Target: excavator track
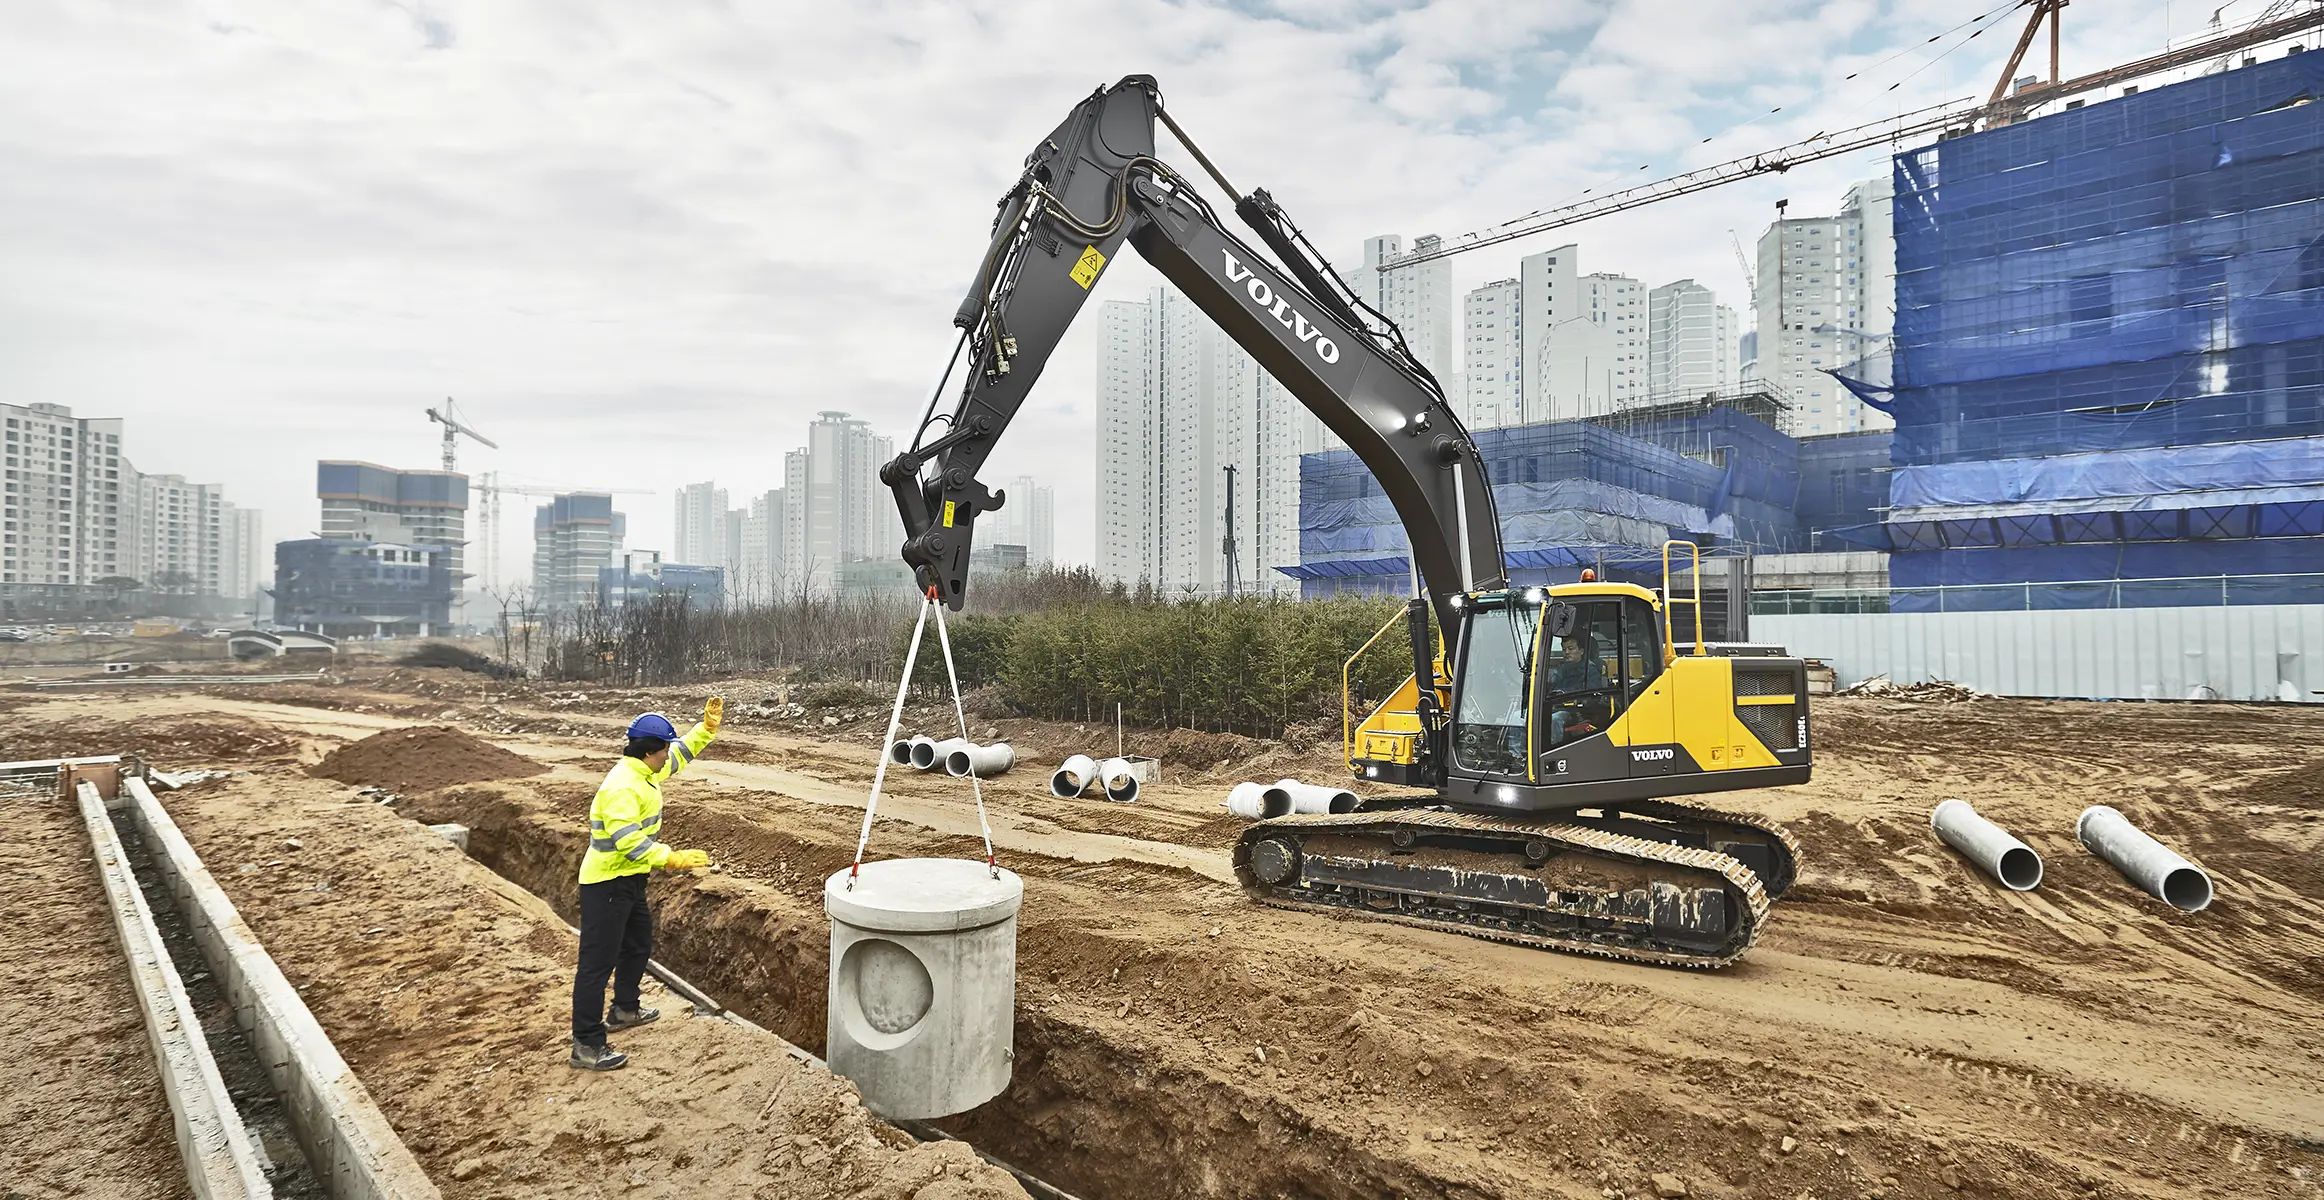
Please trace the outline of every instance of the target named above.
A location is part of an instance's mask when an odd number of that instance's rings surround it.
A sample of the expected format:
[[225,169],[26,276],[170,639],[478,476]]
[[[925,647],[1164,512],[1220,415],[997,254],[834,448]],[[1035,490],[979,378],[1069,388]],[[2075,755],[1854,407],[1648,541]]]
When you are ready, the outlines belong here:
[[1443,810],[1415,810],[1279,817],[1252,823],[1233,849],[1236,878],[1254,900],[1277,908],[1347,913],[1504,942],[1644,963],[1701,968],[1725,967],[1746,953],[1763,924],[1771,901],[1755,873],[1729,855],[1557,820],[1537,823]]
[[1643,817],[1672,827],[1690,844],[1699,841],[1702,847],[1730,855],[1754,871],[1771,900],[1780,899],[1796,879],[1801,850],[1798,842],[1785,827],[1759,814],[1715,808],[1683,799],[1663,799],[1606,805],[1596,820],[1578,815],[1568,818],[1576,823],[1656,840],[1668,840],[1659,830],[1620,820],[1624,817]]
[[[1679,797],[1624,802],[1558,814],[1557,820],[1603,831],[1728,854],[1756,873],[1770,900],[1780,899],[1796,879],[1801,850],[1798,842],[1784,826],[1760,814],[1716,808]],[[1445,802],[1434,793],[1367,797],[1359,803],[1358,812],[1404,812],[1440,808]]]

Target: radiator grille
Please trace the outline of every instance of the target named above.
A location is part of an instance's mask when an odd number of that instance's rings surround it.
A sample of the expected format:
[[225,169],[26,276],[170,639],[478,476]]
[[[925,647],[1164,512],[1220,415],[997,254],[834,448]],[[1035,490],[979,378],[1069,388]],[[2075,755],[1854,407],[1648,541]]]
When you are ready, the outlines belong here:
[[1799,713],[1797,704],[1738,705],[1737,714],[1742,724],[1770,751],[1794,750],[1799,747],[1798,730]]
[[1738,667],[1734,673],[1734,694],[1738,696],[1756,696],[1795,695],[1795,678],[1792,672],[1747,671]]

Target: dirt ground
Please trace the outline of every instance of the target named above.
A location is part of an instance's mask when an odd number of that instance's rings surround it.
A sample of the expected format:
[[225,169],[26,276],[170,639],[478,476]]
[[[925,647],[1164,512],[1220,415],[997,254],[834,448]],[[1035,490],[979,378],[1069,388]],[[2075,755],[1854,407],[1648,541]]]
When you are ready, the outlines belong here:
[[[1239,825],[1217,803],[1236,779],[1332,778],[1335,748],[1131,731],[1129,750],[1162,754],[1166,778],[1131,807],[1048,797],[1042,768],[1071,750],[1110,750],[1114,731],[974,715],[972,734],[1011,739],[1026,765],[985,789],[1000,860],[1025,876],[1015,1085],[949,1128],[1081,1195],[1648,1197],[1659,1173],[1699,1198],[2317,1196],[2324,1173],[2324,878],[2324,710],[2252,706],[1983,701],[1939,706],[1846,697],[1816,703],[1816,782],[1726,799],[1787,821],[1806,849],[1801,880],[1744,962],[1711,974],[1610,963],[1381,924],[1250,907],[1230,882],[1225,853]],[[572,692],[407,670],[257,696],[168,694],[23,704],[16,728],[93,751],[162,728],[184,747],[161,766],[258,765],[223,794],[319,797],[266,810],[270,831],[320,821],[351,791],[302,772],[336,745],[405,724],[452,724],[549,767],[545,774],[421,792],[399,811],[474,825],[477,859],[568,910],[586,803],[626,717],[647,706],[683,716],[704,693]],[[670,793],[666,839],[711,850],[722,872],[660,885],[664,959],[754,1020],[813,1051],[820,1048],[826,937],[819,887],[851,855],[884,712],[798,712],[773,683],[734,682],[728,735]],[[2184,916],[2142,895],[2072,843],[2073,817],[2089,803],[2112,804],[2213,873],[2219,898],[2208,912]],[[382,1098],[409,1087],[443,1105],[474,1092],[465,1127],[522,1162],[534,1088],[495,1093],[380,1037],[357,1068]],[[904,773],[882,804],[874,856],[980,853],[977,817],[963,782]],[[2006,893],[1928,835],[1928,808],[1956,795],[2034,844],[2049,868],[2039,892]],[[552,1051],[566,959],[542,952],[545,974],[509,980],[509,1000],[475,1019],[470,1071]],[[321,974],[324,1009],[376,1023],[384,1000]],[[506,920],[458,893],[431,920]],[[481,931],[436,938],[435,955],[468,956]],[[342,956],[358,921],[359,905],[333,921]],[[249,743],[285,747],[268,758],[239,756]]]
[[15,1064],[0,1099],[0,1196],[45,1200],[54,1197],[90,1197],[99,1200],[174,1200],[191,1195],[176,1153],[170,1115],[105,896],[78,809],[57,797],[52,783],[45,787],[0,787],[0,858],[11,864],[0,898],[0,920],[17,952],[0,956],[0,1028]]

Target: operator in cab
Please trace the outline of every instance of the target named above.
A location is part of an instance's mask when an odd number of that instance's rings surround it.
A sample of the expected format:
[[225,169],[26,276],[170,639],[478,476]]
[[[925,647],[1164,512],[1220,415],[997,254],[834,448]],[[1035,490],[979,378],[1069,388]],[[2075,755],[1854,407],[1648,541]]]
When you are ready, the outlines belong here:
[[[1560,656],[1548,672],[1547,691],[1554,698],[1602,689],[1607,686],[1603,666],[1597,655],[1593,637],[1586,633],[1577,633],[1563,639]],[[1551,745],[1563,745],[1567,727],[1581,717],[1579,709],[1571,704],[1559,703],[1553,699],[1555,706],[1550,715]]]
[[[722,719],[723,699],[714,697],[706,701],[701,721],[681,737],[667,717],[645,712],[628,725],[622,759],[607,773],[590,808],[589,847],[579,871],[579,953],[572,998],[570,1066],[580,1070],[605,1071],[624,1067],[628,1056],[608,1046],[608,1032],[644,1025],[659,1018],[658,1010],[641,1006],[640,986],[652,952],[654,923],[646,898],[647,877],[654,869],[691,870],[710,866],[707,852],[662,845],[662,784],[688,767],[715,736]],[[608,977],[613,985],[611,1013],[605,1009]]]

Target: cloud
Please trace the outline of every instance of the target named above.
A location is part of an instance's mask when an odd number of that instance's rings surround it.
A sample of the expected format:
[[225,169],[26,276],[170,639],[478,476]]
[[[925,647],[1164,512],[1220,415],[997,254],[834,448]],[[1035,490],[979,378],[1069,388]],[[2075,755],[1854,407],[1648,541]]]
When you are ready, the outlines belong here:
[[[1880,89],[1923,61],[1916,51],[1853,86],[1838,76],[1916,45],[1950,21],[1886,0],[1651,0],[1251,0],[1011,0],[755,5],[689,0],[643,5],[597,0],[224,0],[103,6],[35,0],[13,6],[0,69],[0,398],[128,418],[128,454],[141,468],[223,481],[232,500],[265,507],[272,538],[313,527],[312,461],[332,456],[432,466],[436,433],[421,410],[452,394],[503,450],[462,447],[463,465],[552,482],[660,489],[630,502],[634,545],[666,545],[671,488],[712,477],[738,497],[773,487],[815,411],[846,408],[905,438],[952,343],[951,314],[1025,150],[1088,91],[1134,71],[1158,75],[1173,110],[1240,187],[1269,186],[1325,249],[1353,258],[1364,235],[1479,229],[1594,188],[1618,187],[1985,85],[2004,36],[1987,36],[1894,94]],[[1582,244],[1586,269],[1700,279],[1740,302],[1724,229],[1752,238],[1778,195],[1816,211],[1883,162],[1875,152],[1553,234]],[[1058,487],[1061,551],[1090,551],[1092,462],[1092,321],[1066,339],[987,475],[1042,474]],[[2102,23],[2068,20],[2069,53],[2089,67],[2159,45],[2164,5],[2143,0]],[[1455,260],[1459,287],[1510,273],[1523,243]],[[1157,277],[1126,260],[1099,285],[1099,299],[1138,297]]]

